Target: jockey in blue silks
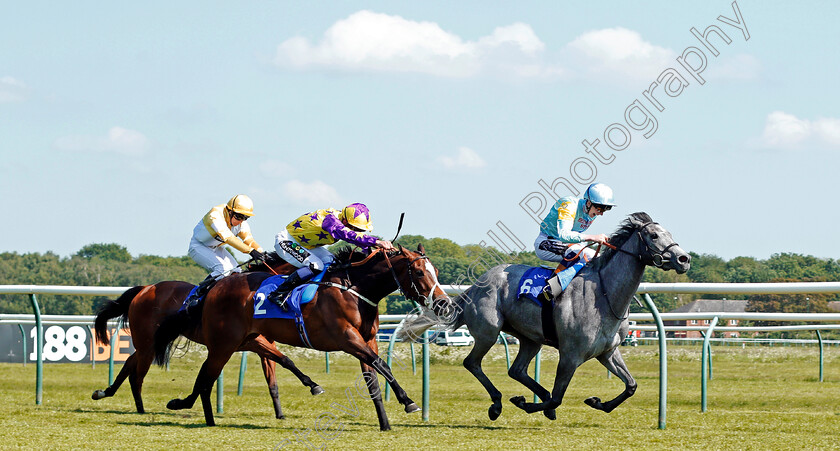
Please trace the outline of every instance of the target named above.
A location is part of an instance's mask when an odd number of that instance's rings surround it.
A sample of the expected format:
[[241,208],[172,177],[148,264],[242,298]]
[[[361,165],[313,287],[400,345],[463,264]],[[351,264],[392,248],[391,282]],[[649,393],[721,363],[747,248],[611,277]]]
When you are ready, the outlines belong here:
[[[593,249],[585,247],[588,242],[606,243],[609,239],[607,235],[584,234],[596,217],[602,215],[614,206],[612,189],[601,183],[594,183],[588,187],[581,199],[573,196],[559,198],[540,225],[540,233],[534,243],[536,255],[540,259],[564,264],[567,268],[573,266],[579,271],[583,265],[596,255]],[[539,298],[547,301],[559,296],[562,290],[558,275],[550,279]],[[576,264],[582,257],[583,263]]]

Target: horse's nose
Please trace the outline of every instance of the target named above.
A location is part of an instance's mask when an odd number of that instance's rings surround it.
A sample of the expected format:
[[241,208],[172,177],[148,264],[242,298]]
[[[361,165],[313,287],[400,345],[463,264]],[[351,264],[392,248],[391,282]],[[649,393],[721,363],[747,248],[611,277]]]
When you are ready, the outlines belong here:
[[678,257],[678,262],[682,264],[686,264],[689,263],[691,258],[690,255],[686,254],[685,254]]

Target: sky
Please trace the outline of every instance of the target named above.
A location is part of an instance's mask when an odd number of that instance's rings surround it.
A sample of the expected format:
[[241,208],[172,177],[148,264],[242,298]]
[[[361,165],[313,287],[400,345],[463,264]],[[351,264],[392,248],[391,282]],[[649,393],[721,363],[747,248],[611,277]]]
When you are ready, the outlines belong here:
[[194,225],[209,209],[243,192],[256,202],[251,228],[262,247],[272,248],[274,235],[302,213],[361,201],[370,207],[376,234],[392,238],[401,212],[406,214],[402,233],[447,238],[461,244],[493,244],[492,236],[511,249],[532,250],[540,219],[556,198],[583,191],[592,181],[612,186],[618,206],[592,223],[592,233],[611,233],[628,214],[643,210],[667,229],[685,250],[731,259],[739,255],[765,259],[782,251],[840,259],[837,168],[840,161],[840,58],[837,2],[723,1],[559,2],[558,1],[304,2],[3,2],[0,26],[0,196],[5,203],[0,252],[73,254],[90,243],[121,243],[133,255],[185,256]]

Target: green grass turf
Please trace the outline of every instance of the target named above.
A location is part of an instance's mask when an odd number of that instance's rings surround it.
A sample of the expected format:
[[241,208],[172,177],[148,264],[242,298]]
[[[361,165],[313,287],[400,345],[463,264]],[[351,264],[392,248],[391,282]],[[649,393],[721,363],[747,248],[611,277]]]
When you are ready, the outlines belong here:
[[[826,347],[824,382],[820,384],[817,347],[713,347],[713,379],[709,381],[708,412],[700,413],[700,347],[669,347],[669,382],[666,430],[658,430],[658,347],[620,348],[639,386],[637,394],[609,414],[588,408],[582,401],[591,395],[610,400],[624,389],[617,377],[607,378],[605,368],[591,360],[578,369],[553,422],[538,413],[529,416],[508,402],[510,396],[531,394],[506,375],[504,348],[497,345],[485,361],[484,369],[504,395],[504,410],[496,422],[486,417],[490,401],[482,387],[460,364],[468,350],[432,346],[430,421],[424,422],[420,413],[406,414],[394,398],[385,403],[393,430],[380,433],[372,402],[361,398],[354,385],[360,370],[356,359],[340,353],[331,353],[331,372],[326,375],[322,352],[280,347],[327,392],[315,397],[285,370],[277,368],[285,420],[275,420],[257,357],[249,356],[243,396],[236,396],[240,358],[237,353],[225,369],[224,414],[216,414],[217,428],[206,427],[199,401],[192,410],[175,412],[164,408],[169,399],[188,395],[203,357],[202,348],[194,348],[186,356],[174,358],[169,371],[154,367],[145,380],[144,397],[147,415],[136,414],[127,381],[115,397],[93,402],[89,397],[93,390],[106,387],[108,365],[60,364],[44,365],[43,405],[35,405],[35,364],[0,364],[0,448],[53,449],[103,448],[114,449],[270,449],[286,442],[285,449],[308,449],[306,444],[295,437],[308,433],[310,449],[640,449],[840,449],[840,347]],[[417,374],[395,364],[395,375],[416,403],[421,405],[422,381],[419,361]],[[543,350],[541,380],[548,388],[553,381],[558,352]],[[333,404],[349,405],[348,392],[359,410],[355,416],[336,410]],[[397,344],[397,356],[410,363],[408,344]]]

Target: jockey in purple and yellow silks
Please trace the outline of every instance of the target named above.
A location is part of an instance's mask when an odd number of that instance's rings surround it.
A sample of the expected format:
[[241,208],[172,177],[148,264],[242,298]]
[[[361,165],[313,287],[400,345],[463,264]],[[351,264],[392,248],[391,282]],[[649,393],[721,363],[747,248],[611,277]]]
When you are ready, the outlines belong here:
[[334,260],[333,254],[324,246],[341,241],[345,241],[363,248],[378,247],[393,249],[393,245],[388,241],[379,239],[366,233],[373,229],[368,208],[362,203],[353,203],[341,210],[329,209],[318,210],[301,216],[287,225],[287,227],[276,235],[274,247],[280,257],[298,268],[273,292],[267,298],[285,309],[285,298],[284,294],[323,271],[326,265]]
[[[588,187],[582,198],[577,198],[572,196],[561,198],[556,202],[540,225],[540,233],[534,243],[536,256],[541,259],[554,262],[563,263],[568,267],[577,260],[573,258],[579,252],[585,263],[595,256],[595,250],[586,247],[588,242],[606,243],[609,238],[603,234],[593,235],[584,233],[590,226],[596,217],[603,214],[614,206],[612,190],[606,184],[596,183]],[[561,290],[556,279],[559,277],[552,277],[540,297],[544,300],[548,300],[559,295]],[[583,265],[577,265],[578,271]]]
[[248,254],[256,260],[262,260],[264,256],[264,251],[258,243],[254,240],[247,222],[248,218],[253,216],[253,202],[247,195],[239,194],[230,199],[227,204],[216,205],[195,226],[189,247],[188,254],[194,261],[210,272],[206,279],[201,283],[188,304],[193,303],[209,291],[210,287],[218,280],[232,272],[240,272],[235,259],[223,245],[228,245],[241,252]]

